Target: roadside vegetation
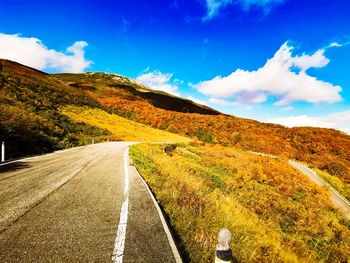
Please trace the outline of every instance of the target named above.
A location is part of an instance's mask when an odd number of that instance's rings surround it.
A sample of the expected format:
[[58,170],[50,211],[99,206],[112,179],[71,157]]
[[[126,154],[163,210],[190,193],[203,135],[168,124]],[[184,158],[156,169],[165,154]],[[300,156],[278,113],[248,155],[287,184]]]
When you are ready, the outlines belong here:
[[169,217],[172,225],[181,240],[181,250],[185,250],[189,261],[194,262],[213,262],[217,234],[220,228],[225,227],[229,228],[233,235],[231,247],[239,262],[348,262],[350,254],[350,221],[331,206],[328,191],[313,184],[303,175],[294,170],[285,161],[252,154],[235,148],[215,145],[198,146],[195,142],[191,145],[179,144],[171,156],[164,153],[164,145],[142,144],[131,146],[130,153],[132,161],[144,177]]
[[91,137],[106,138],[110,133],[106,130],[100,129],[96,127],[81,123],[75,123],[71,121],[65,116],[58,112],[58,108],[68,102],[74,105],[87,105],[91,107],[99,107],[99,105],[95,100],[68,86],[59,80],[39,71],[24,66],[17,63],[4,60],[0,60],[0,141],[4,141],[6,145],[6,159],[38,154],[52,151],[91,143]]
[[191,139],[176,134],[152,128],[147,126],[121,117],[115,114],[108,113],[100,109],[95,109],[86,107],[66,106],[59,111],[64,115],[68,117],[73,121],[79,123],[83,123],[87,125],[93,126],[103,130],[107,130],[111,134],[108,138],[115,141],[137,141],[160,142],[189,142]]
[[334,175],[332,175],[327,172],[326,171],[316,170],[317,174],[327,182],[333,187],[343,196],[348,200],[350,201],[350,184],[346,184],[338,177]]

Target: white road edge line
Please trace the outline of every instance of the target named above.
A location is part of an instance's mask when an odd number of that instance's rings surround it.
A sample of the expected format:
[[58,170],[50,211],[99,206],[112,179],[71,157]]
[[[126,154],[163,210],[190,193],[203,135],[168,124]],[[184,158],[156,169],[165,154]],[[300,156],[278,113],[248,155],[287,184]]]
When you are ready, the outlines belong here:
[[176,245],[171,234],[170,230],[158,203],[155,198],[148,185],[140,174],[135,167],[135,170],[137,174],[145,186],[155,206],[159,216],[168,240],[174,257],[176,262],[179,263],[183,263],[182,259],[179,253]]
[[121,210],[120,215],[119,223],[117,231],[117,235],[116,238],[112,255],[112,261],[116,263],[122,263],[123,261],[124,249],[126,236],[126,232],[128,215],[129,192],[129,176],[128,167],[129,169],[128,160],[128,149],[130,148],[127,148],[124,154],[124,199]]

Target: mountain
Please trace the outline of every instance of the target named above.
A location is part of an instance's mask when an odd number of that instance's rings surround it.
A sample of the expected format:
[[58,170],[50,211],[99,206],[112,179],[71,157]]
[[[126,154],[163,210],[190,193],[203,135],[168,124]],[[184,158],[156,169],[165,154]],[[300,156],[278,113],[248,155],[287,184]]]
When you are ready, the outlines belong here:
[[96,73],[90,72],[91,73],[75,74],[56,74],[55,76],[64,81],[70,86],[82,91],[90,91],[90,95],[96,94],[98,91],[106,97],[115,95],[131,101],[140,100],[157,108],[172,111],[186,113],[195,113],[209,115],[219,115],[220,112],[206,106],[195,103],[193,101],[174,96],[164,92],[153,90],[136,81],[120,75],[97,72]]
[[[289,128],[279,125],[263,123],[256,121],[223,114],[206,106],[162,92],[153,90],[131,79],[116,74],[96,73],[68,74],[47,74],[11,61],[0,60],[0,138],[9,142],[9,156],[14,157],[50,151],[90,142],[92,137],[100,140],[129,138],[109,128],[113,123],[112,119],[117,115],[144,127],[151,127],[166,132],[161,136],[169,136],[174,133],[184,136],[197,138],[207,143],[218,143],[225,146],[233,146],[248,150],[268,153],[305,162],[318,168],[325,170],[346,184],[350,184],[350,136],[336,130],[306,127]],[[103,124],[106,119],[110,121],[108,125]],[[144,138],[140,134],[138,138]]]

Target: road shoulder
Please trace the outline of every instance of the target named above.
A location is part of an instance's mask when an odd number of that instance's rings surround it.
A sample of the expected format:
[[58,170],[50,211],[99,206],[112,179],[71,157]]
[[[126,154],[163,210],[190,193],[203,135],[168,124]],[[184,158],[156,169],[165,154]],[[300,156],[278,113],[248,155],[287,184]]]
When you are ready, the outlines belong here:
[[158,209],[160,209],[157,203],[152,200],[153,196],[148,189],[148,186],[144,182],[135,167],[129,165],[130,185],[130,200],[128,229],[133,229],[133,231],[127,230],[126,239],[126,247],[123,262],[182,262],[165,220],[159,213]]

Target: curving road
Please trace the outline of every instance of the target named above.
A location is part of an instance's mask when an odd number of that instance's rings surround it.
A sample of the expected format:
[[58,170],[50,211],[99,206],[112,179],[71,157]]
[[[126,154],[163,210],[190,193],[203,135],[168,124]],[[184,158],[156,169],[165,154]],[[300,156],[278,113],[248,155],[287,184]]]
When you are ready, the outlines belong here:
[[[328,183],[319,176],[316,172],[305,165],[302,164],[298,162],[292,160],[288,160],[288,162],[292,167],[308,177],[311,181],[320,186],[328,188],[331,194],[331,199],[333,203],[334,206],[339,209],[344,215],[350,219],[350,202]],[[274,155],[257,152],[252,151],[248,151],[251,153],[257,155],[264,156],[277,159],[278,157]]]
[[129,166],[126,152],[130,143],[105,143],[75,148],[46,155],[25,159],[0,166],[0,262],[181,262],[172,243],[166,228],[162,222],[156,207],[147,189],[134,168]]
[[350,202],[347,200],[338,192],[330,185],[320,177],[319,177],[315,171],[302,164],[299,163],[291,160],[288,160],[289,164],[302,173],[307,176],[312,181],[318,185],[323,187],[327,187],[330,190],[332,202],[333,202],[334,206],[338,208],[350,219]]

